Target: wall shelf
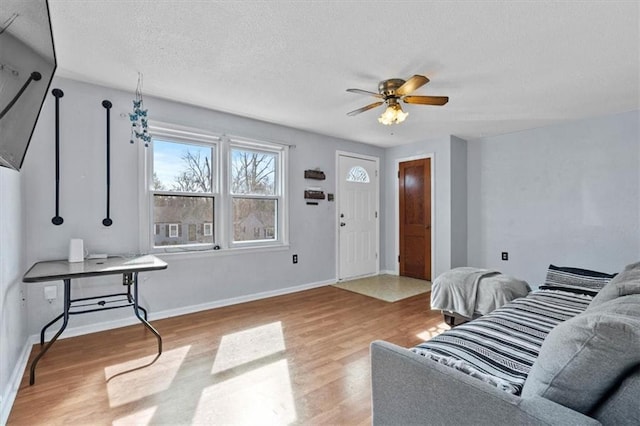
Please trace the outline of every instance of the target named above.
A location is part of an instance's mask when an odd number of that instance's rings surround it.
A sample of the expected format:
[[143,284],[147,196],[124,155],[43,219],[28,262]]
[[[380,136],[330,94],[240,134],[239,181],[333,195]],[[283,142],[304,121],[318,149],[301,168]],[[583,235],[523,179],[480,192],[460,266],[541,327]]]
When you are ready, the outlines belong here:
[[324,200],[325,198],[325,194],[323,191],[319,190],[306,190],[305,189],[304,194],[305,199],[320,199]]
[[320,170],[306,170],[305,169],[304,174],[305,179],[323,180],[327,179],[324,172]]

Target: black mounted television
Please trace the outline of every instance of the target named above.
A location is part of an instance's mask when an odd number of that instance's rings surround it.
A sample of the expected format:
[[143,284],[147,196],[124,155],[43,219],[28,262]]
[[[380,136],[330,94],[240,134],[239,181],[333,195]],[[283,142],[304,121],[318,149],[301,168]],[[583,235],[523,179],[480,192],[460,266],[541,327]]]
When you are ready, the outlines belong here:
[[0,166],[20,170],[43,103],[57,65],[53,41],[50,18],[47,0],[2,0],[0,11]]

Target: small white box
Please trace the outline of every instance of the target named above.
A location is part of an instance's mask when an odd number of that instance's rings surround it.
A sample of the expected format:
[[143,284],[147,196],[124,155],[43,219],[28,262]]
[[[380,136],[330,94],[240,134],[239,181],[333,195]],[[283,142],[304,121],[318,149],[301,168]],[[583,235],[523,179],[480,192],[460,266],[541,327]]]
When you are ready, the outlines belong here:
[[84,262],[84,254],[83,239],[71,239],[69,247],[69,255],[68,262]]
[[53,300],[57,298],[57,287],[55,286],[48,286],[44,287],[44,298],[47,300]]

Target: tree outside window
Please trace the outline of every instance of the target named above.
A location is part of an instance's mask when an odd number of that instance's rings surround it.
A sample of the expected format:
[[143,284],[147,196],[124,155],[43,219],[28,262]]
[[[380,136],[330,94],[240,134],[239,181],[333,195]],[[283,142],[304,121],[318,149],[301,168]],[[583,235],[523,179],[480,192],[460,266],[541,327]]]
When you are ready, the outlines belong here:
[[277,174],[278,154],[273,152],[265,152],[247,149],[240,147],[233,147],[231,151],[231,183],[230,187],[232,199],[233,233],[233,242],[272,240],[276,237],[273,231],[276,227],[278,205]]

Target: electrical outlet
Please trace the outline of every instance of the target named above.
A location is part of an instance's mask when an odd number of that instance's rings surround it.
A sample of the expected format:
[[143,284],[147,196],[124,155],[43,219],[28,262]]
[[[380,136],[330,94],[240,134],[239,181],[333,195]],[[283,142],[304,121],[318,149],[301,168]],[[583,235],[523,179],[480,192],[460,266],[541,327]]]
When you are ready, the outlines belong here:
[[49,301],[55,300],[57,297],[57,286],[45,286],[44,289],[44,298]]
[[501,255],[502,260],[504,261],[508,261],[508,256],[509,258],[508,252],[502,252]]
[[292,257],[293,264],[297,264],[298,262],[298,255],[296,254],[295,253]]

